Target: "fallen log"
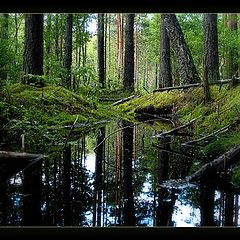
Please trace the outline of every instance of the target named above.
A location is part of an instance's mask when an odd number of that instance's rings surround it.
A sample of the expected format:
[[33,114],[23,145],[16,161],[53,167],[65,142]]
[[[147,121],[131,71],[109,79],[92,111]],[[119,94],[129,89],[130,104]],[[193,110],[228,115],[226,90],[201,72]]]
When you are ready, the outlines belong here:
[[209,170],[221,171],[225,170],[240,159],[240,145],[234,147],[216,159],[210,162],[205,164],[197,171],[191,175],[185,178],[187,179],[184,179],[188,182],[193,182],[198,181],[201,177],[209,172],[211,171]]
[[112,104],[110,105],[115,106],[121,104],[130,100],[139,96],[133,95],[132,95],[126,98],[124,98],[116,102],[115,102]]
[[[168,87],[160,88],[152,91],[155,92],[160,92],[173,90],[182,89],[186,89],[194,87],[201,87],[205,85],[202,83],[193,83],[195,84],[191,84],[179,86]],[[214,85],[218,84],[220,85],[234,82],[234,85],[238,83],[240,83],[240,78],[233,78],[231,79],[219,80],[215,82],[210,83],[207,85]]]

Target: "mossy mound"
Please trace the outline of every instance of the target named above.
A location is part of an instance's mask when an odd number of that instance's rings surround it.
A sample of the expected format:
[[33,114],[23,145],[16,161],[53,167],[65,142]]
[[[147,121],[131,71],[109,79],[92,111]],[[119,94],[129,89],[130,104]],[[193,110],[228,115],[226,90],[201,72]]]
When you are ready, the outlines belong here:
[[[71,125],[77,119],[76,124],[89,123],[87,124],[111,118],[113,115],[109,109],[107,111],[99,104],[89,98],[74,93],[60,86],[46,86],[42,88],[17,83],[12,85],[6,86],[1,89],[0,96],[0,107],[1,115],[0,120],[2,128],[2,137],[1,142],[4,142],[8,144],[16,144],[19,146],[21,139],[21,134],[25,134],[26,143],[28,147],[32,149],[33,145],[44,145],[44,141],[48,144],[52,141],[57,141],[64,137],[69,129],[61,128],[66,125]],[[87,128],[79,129],[77,130],[85,132]]]
[[[150,107],[156,109],[159,113],[161,109],[169,109],[174,106],[176,115],[182,124],[188,123],[190,121],[195,118],[197,119],[194,124],[193,134],[196,139],[200,137],[205,136],[226,126],[232,123],[238,119],[240,110],[240,86],[236,86],[235,88],[231,88],[227,85],[220,87],[216,85],[210,86],[211,100],[208,104],[204,104],[204,93],[202,87],[190,89],[184,91],[180,90],[174,90],[167,92],[155,92],[129,101],[116,107],[121,111],[121,116],[127,116],[132,120],[140,110],[149,109]],[[240,144],[240,138],[236,137],[240,128],[236,127],[235,129],[231,129],[223,134],[217,140],[220,147],[215,149],[214,152],[220,154],[237,144]],[[213,148],[208,145],[205,151],[209,154],[213,154]]]

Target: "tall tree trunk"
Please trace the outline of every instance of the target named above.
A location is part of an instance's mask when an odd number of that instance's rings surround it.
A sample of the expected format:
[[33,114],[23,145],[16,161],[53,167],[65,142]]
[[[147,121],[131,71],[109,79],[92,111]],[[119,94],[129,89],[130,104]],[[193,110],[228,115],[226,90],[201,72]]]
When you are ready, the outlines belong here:
[[169,39],[165,25],[164,19],[164,15],[161,15],[160,32],[160,64],[159,83],[159,88],[164,87],[171,87],[172,85],[172,76],[171,69],[170,50],[170,44]]
[[43,14],[26,14],[25,17],[25,35],[24,56],[23,67],[25,75],[26,74],[41,75],[43,75]]
[[118,64],[117,67],[118,75],[118,79],[121,79],[122,77],[123,61],[123,18],[121,13],[119,14],[118,15],[117,24],[118,30],[117,35],[118,33],[117,44],[117,60]]
[[132,163],[133,141],[133,127],[129,126],[129,122],[124,121],[122,122],[123,130],[123,170],[124,168],[123,177],[123,224],[126,226],[133,226],[135,225],[134,204],[133,194],[132,177]]
[[178,70],[180,78],[181,84],[189,84],[193,83],[200,82],[200,78],[199,77],[189,48],[186,42],[180,25],[175,14],[162,14],[165,24],[166,29],[174,52],[177,59],[178,65]]
[[135,14],[127,14],[126,18],[125,35],[125,47],[124,66],[124,72],[123,83],[123,87],[125,91],[133,92],[134,90],[134,20]]
[[219,69],[219,65],[218,44],[217,23],[217,14],[204,14],[203,24],[204,26],[204,58],[203,60],[204,68],[207,72],[207,78],[209,83],[213,82],[220,79]]
[[105,85],[105,51],[104,42],[105,44],[104,38],[105,40],[104,31],[104,14],[98,14],[98,35],[97,33],[98,39],[98,75],[100,87],[104,87]]
[[64,76],[64,86],[69,87],[71,87],[71,74],[72,56],[72,35],[73,19],[73,15],[71,14],[67,14],[66,25],[65,30],[65,34],[64,41],[65,39],[64,46],[64,54],[63,65],[66,70],[66,76]]
[[[228,50],[228,59],[227,63],[228,63],[227,69],[228,69],[227,73],[227,77],[231,77],[236,74],[237,77],[238,75],[238,62],[237,64],[238,53],[237,49],[233,48],[235,47],[230,46]],[[237,34],[237,13],[230,13],[229,15],[228,13],[228,18],[227,25],[228,29],[235,35]]]

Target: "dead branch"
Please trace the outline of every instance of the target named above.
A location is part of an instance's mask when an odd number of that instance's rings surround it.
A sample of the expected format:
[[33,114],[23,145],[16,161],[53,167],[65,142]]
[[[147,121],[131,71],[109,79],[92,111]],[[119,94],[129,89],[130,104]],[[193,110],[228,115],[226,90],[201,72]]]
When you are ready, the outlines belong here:
[[115,106],[121,104],[130,100],[134,98],[136,98],[140,96],[132,95],[126,98],[124,98],[116,102],[115,102],[112,104],[110,105]]
[[181,144],[182,146],[195,145],[197,143],[210,138],[217,135],[218,134],[223,132],[227,130],[231,127],[235,125],[237,122],[238,124],[238,120],[234,121],[233,123],[229,124],[226,126],[208,135],[195,140],[189,141]]
[[239,145],[237,146],[236,146],[231,149],[224,154],[209,163],[204,164],[200,169],[191,175],[187,177],[186,176],[186,181],[190,182],[199,180],[203,175],[204,174],[213,169],[218,170],[224,170],[226,169],[232,164],[239,160],[240,156],[240,145]]
[[182,129],[187,127],[193,124],[193,122],[194,122],[200,117],[196,118],[195,118],[190,121],[186,124],[179,126],[166,132],[161,133],[154,136],[153,137],[161,138],[167,135],[172,135],[177,134],[175,133]]
[[[201,87],[205,85],[202,83],[195,83],[193,84],[184,85],[180,86],[168,87],[160,88],[152,91],[155,92],[160,92],[173,90],[180,89],[186,89],[194,87]],[[215,82],[209,83],[207,84],[209,85],[213,85],[217,84],[221,85],[223,84],[232,83],[234,80],[234,84],[239,83],[240,83],[240,78],[230,78],[232,79],[219,80]]]

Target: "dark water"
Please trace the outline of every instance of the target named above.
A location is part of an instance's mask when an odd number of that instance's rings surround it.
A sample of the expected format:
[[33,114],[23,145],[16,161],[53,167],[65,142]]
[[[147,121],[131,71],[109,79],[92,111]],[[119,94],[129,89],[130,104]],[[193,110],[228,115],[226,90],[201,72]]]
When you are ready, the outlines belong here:
[[1,226],[41,225],[60,226],[68,225],[77,226],[117,226],[130,224],[137,226],[167,226],[184,227],[211,226],[239,226],[239,193],[234,189],[213,185],[206,182],[194,184],[185,183],[173,185],[172,179],[183,179],[191,172],[195,165],[199,163],[199,159],[189,158],[190,154],[195,154],[192,149],[186,149],[182,147],[181,143],[187,140],[187,137],[179,136],[164,138],[156,138],[155,135],[164,130],[157,122],[148,124],[138,124],[133,126],[129,123],[119,121],[94,130],[87,135],[71,141],[63,153],[63,144],[59,143],[49,147],[47,155],[35,168],[32,166],[15,174],[10,178],[1,180],[0,219]]

